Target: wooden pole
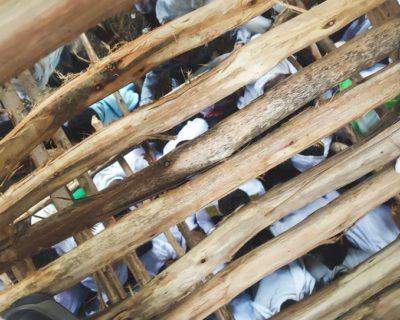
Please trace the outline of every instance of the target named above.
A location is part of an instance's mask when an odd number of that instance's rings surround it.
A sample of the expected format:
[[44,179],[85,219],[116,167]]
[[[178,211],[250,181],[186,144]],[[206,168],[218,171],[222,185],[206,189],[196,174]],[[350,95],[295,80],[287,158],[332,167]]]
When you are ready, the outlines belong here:
[[[371,0],[367,2],[363,0],[329,0],[301,15],[269,31],[235,52],[218,67],[188,84],[179,90],[140,110],[112,124],[108,128],[91,137],[91,142],[80,146],[85,146],[83,150],[78,147],[73,149],[80,153],[72,158],[60,156],[57,162],[61,167],[52,171],[57,172],[57,180],[62,182],[60,171],[69,172],[79,161],[81,170],[88,165],[88,157],[93,165],[101,162],[127,148],[143,141],[153,134],[166,131],[262,75],[287,56],[319,40],[340,29],[355,18],[382,3],[383,0]],[[27,117],[13,131],[0,141],[0,178],[9,175],[27,153],[40,142],[53,134],[60,125],[84,109],[91,100],[103,97],[99,92],[104,92],[108,82],[93,81],[92,76],[96,74],[92,69],[81,78],[77,78],[63,87],[56,97],[50,97]],[[213,2],[193,13],[201,16],[201,30],[208,30],[204,25],[218,20],[219,32],[224,31],[223,24],[233,26],[225,11],[222,20],[218,5],[221,2]],[[115,84],[123,80],[120,68],[128,67],[120,55],[119,63],[110,65],[110,57],[103,61],[109,68],[100,75],[111,73]],[[71,87],[76,85],[79,83],[79,94],[71,95]],[[67,97],[69,107],[65,104],[59,104],[59,97]],[[182,22],[194,22],[186,16],[178,20]],[[176,39],[177,28],[171,31],[174,35],[169,41]],[[89,90],[81,82],[90,80]],[[144,68],[142,62],[135,64],[135,67]],[[129,71],[129,79],[131,82],[133,69]],[[166,36],[164,33],[163,41],[168,43]],[[154,38],[156,34],[152,32],[148,34]],[[195,26],[191,25],[188,29],[193,30]],[[139,54],[140,50],[136,50],[133,54]],[[267,6],[270,2],[261,1]],[[173,41],[174,48],[179,46]],[[212,13],[206,10],[214,9]],[[249,0],[249,4],[256,2]]]
[[[112,303],[116,303],[126,297],[125,293],[122,286],[116,278],[114,270],[110,267],[106,267],[104,272],[100,270],[93,275],[96,279],[96,283],[100,284],[106,293]],[[12,86],[8,85],[4,89],[0,89],[2,100],[6,107],[18,122],[22,120],[26,114],[24,107]],[[64,186],[49,196],[59,212],[74,203],[73,198],[67,187]],[[40,101],[41,93],[30,73],[24,72],[20,80],[26,91],[33,103]],[[32,151],[31,156],[37,168],[43,165],[50,160],[47,151],[43,145],[40,145]],[[19,281],[23,280],[29,273],[24,270],[34,271],[33,262],[25,260],[25,263],[19,263],[12,268]],[[56,133],[56,137],[55,142],[58,142],[67,148],[73,147],[63,131],[60,128]],[[85,191],[89,194],[95,194],[97,190],[92,180],[87,176],[78,177],[78,180],[82,181],[91,186]],[[91,230],[85,230],[74,236],[79,245],[91,237]],[[18,272],[22,268],[23,272]],[[105,275],[107,272],[107,278]]]
[[[124,85],[139,78],[158,65],[189,50],[207,43],[227,31],[244,23],[272,7],[273,2],[260,0],[233,0],[229,1],[219,0],[177,19],[138,38],[107,57],[93,67],[84,74],[74,79],[49,97],[17,127],[6,137],[0,142],[0,178],[9,175],[12,170],[31,150],[35,146],[47,138],[51,137],[54,133],[63,123],[84,110],[90,105],[116,91]],[[1,156],[6,148],[10,154],[9,144],[12,144],[14,152],[12,156]],[[374,0],[376,6],[383,1]]]
[[[196,142],[196,146],[191,143],[190,148],[185,146],[171,154],[118,185],[110,188],[106,191],[107,195],[101,198],[106,201],[98,209],[110,209],[111,200],[118,194],[121,208],[114,207],[113,210],[121,210],[133,203],[155,194],[173,185],[187,176],[218,162],[235,152],[239,148],[271,126],[301,107],[324,92],[360,69],[378,61],[384,57],[397,47],[400,36],[400,21],[396,20],[366,34],[353,42],[349,43],[303,70],[269,91],[265,97],[242,110],[212,130],[201,139]],[[75,175],[75,170],[67,172],[56,168],[65,167],[65,161],[58,159],[47,168],[37,171],[35,175],[11,187],[0,199],[0,225],[5,224],[14,219],[23,211],[28,209],[43,198],[63,181],[71,181]],[[67,161],[75,161],[85,155],[87,165],[81,166],[84,161],[77,163],[78,171],[86,170],[96,163],[98,156],[102,156],[103,147],[98,147],[94,150],[87,152],[91,145],[102,145],[110,136],[99,139],[87,138],[87,143],[76,147],[80,151],[66,154]],[[125,137],[136,132],[130,131],[121,133]],[[51,177],[57,172],[57,180]],[[241,124],[241,131],[235,130]],[[242,126],[244,118],[247,126]],[[107,127],[104,131],[111,135]],[[82,214],[89,218],[87,212]],[[159,179],[152,179],[155,175]],[[99,155],[91,158],[95,154]]]
[[[179,261],[161,274],[158,279],[144,288],[136,295],[111,308],[103,319],[111,318],[129,309],[130,314],[140,314],[143,319],[149,319],[166,310],[184,296],[191,289],[193,284],[208,276],[217,266],[230,261],[236,252],[240,248],[253,236],[269,225],[280,219],[289,213],[332,191],[342,187],[395,159],[400,152],[397,146],[400,141],[400,123],[397,123],[361,146],[353,147],[327,160],[297,177],[267,192],[267,194],[255,202],[234,213],[211,234]],[[235,233],[235,237],[230,236]]]
[[[400,90],[400,64],[395,64],[367,81],[340,95],[336,100],[305,112],[260,141],[246,148],[229,159],[179,188],[172,190],[123,218],[116,224],[42,269],[12,288],[0,293],[0,310],[4,310],[13,301],[32,292],[40,291],[49,292],[57,292],[80,280],[100,267],[116,260],[160,232],[164,229],[181,221],[189,214],[224,196],[245,182],[259,175],[291,157],[322,137],[326,136],[342,126],[396,95]],[[11,248],[2,252],[2,265],[19,255],[26,243],[20,242],[20,249]],[[57,230],[47,230],[58,234],[63,226],[58,226]],[[302,131],[303,139],[298,139],[299,127]],[[38,234],[38,238],[47,238],[47,234]],[[36,245],[43,240],[35,238]]]
[[[362,115],[367,111],[379,105],[396,94],[399,85],[396,81],[400,74],[396,73],[398,63],[392,67],[366,82],[351,90],[351,94],[345,93],[337,100],[331,103],[325,108],[319,107],[311,110],[302,117],[296,119],[294,123],[298,123],[301,128],[308,126],[301,121],[308,121],[308,114],[315,116],[324,124],[323,128],[318,128],[304,141],[297,141],[292,145],[287,146],[288,140],[293,131],[293,125],[283,127],[279,132],[283,132],[280,136],[270,135],[267,140],[269,144],[261,151],[256,149],[258,144],[233,157],[220,166],[214,168],[204,175],[194,181],[190,181],[183,187],[172,191],[167,195],[172,196],[176,190],[178,198],[187,197],[188,203],[182,203],[169,197],[167,202],[174,208],[187,208],[185,212],[178,211],[185,214],[198,210],[214,199],[218,199],[233,190],[237,180],[239,185],[257,176],[256,171],[249,172],[236,179],[237,175],[228,174],[223,178],[218,171],[221,167],[226,168],[227,172],[231,171],[230,166],[236,167],[238,159],[249,157],[259,164],[254,168],[264,168],[258,173],[261,174],[281,161],[289,158],[290,154],[282,152],[288,148],[291,152],[294,148],[299,147],[298,152],[302,150],[309,144],[317,140],[308,140],[321,132],[327,132],[320,136],[327,135],[331,132],[327,131],[330,127],[332,131],[338,127],[331,127],[332,120],[326,122],[326,119],[332,119],[331,113],[335,114],[344,107],[340,106],[335,110],[331,108],[341,104],[348,108],[335,120],[346,123]],[[9,240],[13,241],[9,247],[5,245],[0,255],[0,266],[15,259],[20,259],[37,250],[36,246],[43,247],[49,246],[56,242],[69,236],[65,230],[68,224],[60,224],[59,220],[62,214],[50,217],[52,224],[39,223],[35,225],[19,237]],[[152,207],[155,212],[166,206],[155,209],[163,201],[165,197],[161,197],[133,213],[135,217],[140,216],[146,207]],[[84,226],[88,223],[86,219],[93,214],[93,205],[87,208],[86,215],[80,216],[80,225]],[[71,223],[75,222],[74,209],[66,215],[62,219]],[[146,216],[150,221],[147,226],[162,224],[162,220],[150,218],[153,213]],[[201,191],[196,193],[197,200],[193,202],[192,184],[196,184]],[[254,159],[254,154],[261,154],[266,158],[262,166],[259,159]],[[168,220],[168,214],[164,217],[166,225],[174,224],[175,219]],[[209,175],[213,178],[213,183],[202,180]],[[352,114],[350,110],[356,110],[358,114]],[[360,105],[364,98],[365,100],[364,106]],[[83,200],[78,208],[82,209]],[[249,150],[253,150],[253,154],[249,155]],[[213,188],[220,188],[217,193]],[[162,232],[157,229],[154,234]],[[381,88],[382,83],[385,83],[385,87]],[[361,99],[354,101],[354,97]],[[278,149],[277,144],[282,143]],[[219,177],[218,181],[213,177]],[[200,183],[206,183],[205,187]],[[162,217],[161,213],[156,217]],[[185,191],[180,194],[181,189]],[[269,157],[272,153],[274,157]],[[70,220],[65,220],[67,216]],[[100,217],[100,221],[105,217]]]
[[400,304],[398,303],[400,298],[400,283],[397,283],[385,289],[362,304],[352,309],[348,312],[342,316],[337,319],[340,320],[362,320],[366,319],[377,320],[381,319],[390,320],[397,320],[400,310]]
[[3,30],[0,40],[0,48],[1,54],[0,63],[2,67],[0,78],[0,84],[2,84],[29,67],[56,48],[72,40],[81,33],[107,17],[129,8],[134,5],[134,1],[124,0],[115,0],[111,6],[108,0],[61,0],[57,1],[37,0],[30,1],[18,0],[3,0],[0,6],[0,29]]
[[344,276],[338,279],[311,296],[296,304],[277,315],[274,319],[278,320],[289,319],[297,320],[302,319],[312,320],[327,319],[336,319],[346,312],[362,303],[372,296],[400,279],[400,260],[398,256],[400,248],[400,240],[398,240],[378,253]]
[[[232,263],[203,286],[182,300],[172,309],[159,318],[164,320],[171,319],[202,319],[209,314],[264,277],[309,252],[325,240],[334,236],[352,225],[369,211],[387,200],[400,191],[400,175],[396,173],[392,165],[386,169],[342,195],[342,196],[316,212],[304,221],[288,231],[261,246]],[[375,281],[380,279],[379,275],[385,275],[388,280],[374,285],[381,289],[398,279],[400,275],[400,260],[396,254],[400,247],[400,240],[393,245],[389,247],[376,257],[371,259],[364,265],[356,270],[368,270],[371,266],[371,272],[363,278],[365,294]],[[304,307],[301,311],[306,316],[302,317],[292,313],[279,319],[335,319],[335,314],[340,315],[339,309],[359,300],[362,295],[356,296],[350,294],[350,285],[337,291],[330,290],[330,304],[318,299],[313,300],[313,310],[321,310],[319,314],[308,312],[312,309]],[[356,291],[360,286],[358,282],[354,287],[352,292]],[[125,315],[114,319],[129,319]],[[352,276],[346,278],[348,284]]]

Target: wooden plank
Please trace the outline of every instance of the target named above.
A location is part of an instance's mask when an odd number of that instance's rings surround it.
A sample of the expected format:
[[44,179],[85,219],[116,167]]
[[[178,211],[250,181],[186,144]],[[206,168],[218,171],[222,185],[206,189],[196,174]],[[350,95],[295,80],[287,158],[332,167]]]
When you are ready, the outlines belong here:
[[[0,143],[0,177],[4,177],[11,173],[14,167],[38,144],[47,138],[51,137],[58,128],[66,121],[83,111],[86,107],[116,91],[124,85],[139,78],[158,65],[189,50],[207,43],[211,40],[233,28],[268,10],[273,5],[273,1],[255,0],[218,0],[152,31],[124,46],[98,63],[84,74],[74,79],[50,96],[18,126],[6,137]],[[380,4],[383,0],[373,0],[371,7]],[[3,150],[8,150],[6,157]]]
[[[196,172],[222,161],[259,134],[287,116],[358,70],[379,60],[398,46],[400,39],[400,20],[396,20],[340,48],[335,52],[306,68],[269,91],[267,95],[227,119],[212,129],[202,137],[184,146],[119,184],[101,192],[101,196],[87,199],[69,210],[50,218],[39,227],[35,227],[29,232],[35,239],[37,245],[48,246],[66,237],[79,227],[76,221],[79,221],[82,228],[86,223],[90,225],[101,220],[104,216],[119,212],[133,203],[163,190],[174,185],[178,181]],[[26,203],[17,201],[18,206],[11,206],[0,215],[0,220],[6,215],[16,215]],[[19,188],[12,188],[13,193],[6,193],[14,200],[21,198],[27,199],[23,192],[25,184],[18,184]],[[48,235],[45,239],[39,235],[44,234]],[[58,230],[53,233],[49,230]],[[113,201],[118,197],[118,202]],[[4,243],[0,248],[5,248]],[[236,130],[240,126],[241,130]]]
[[[0,293],[0,311],[8,307],[11,302],[32,292],[57,292],[80,280],[100,267],[118,259],[133,249],[145,242],[164,229],[181,221],[192,212],[197,211],[211,202],[224,196],[245,182],[259,175],[304,149],[319,139],[333,132],[350,121],[357,118],[396,95],[400,90],[400,64],[395,64],[367,81],[340,95],[336,100],[303,113],[263,139],[239,152],[229,159],[179,188],[172,190],[123,218],[116,224],[55,261],[12,288]],[[2,264],[4,264],[4,253],[8,251],[7,261],[14,258],[21,251],[12,249],[2,251]],[[304,138],[297,139],[300,127]]]
[[400,6],[397,1],[398,0],[387,0],[381,5],[375,8],[368,13],[368,17],[370,20],[373,27],[377,27],[381,25],[385,22],[395,17],[400,15]]
[[[362,303],[372,296],[400,279],[400,261],[398,254],[400,247],[400,239],[396,241],[363,263],[355,269],[325,287],[316,293],[300,302],[283,311],[275,317],[276,320],[291,319],[295,320],[304,319],[304,320],[335,319],[351,309]],[[388,319],[384,316],[382,319]],[[368,317],[366,319],[372,319]]]
[[[192,284],[206,278],[216,267],[231,260],[235,253],[253,236],[266,227],[293,211],[332,191],[340,188],[395,159],[400,152],[398,147],[400,140],[400,122],[362,145],[351,148],[342,153],[327,160],[297,177],[271,190],[256,202],[251,204],[232,214],[230,218],[226,220],[210,235],[200,243],[198,247],[194,248],[183,258],[172,265],[149,285],[145,287],[136,295],[111,308],[103,317],[110,318],[128,310],[132,314],[141,314],[143,319],[150,319],[171,306],[192,290]],[[200,263],[204,260],[208,263]],[[230,236],[234,233],[235,237]]]
[[[392,166],[367,181],[345,193],[338,199],[318,211],[298,225],[235,261],[215,276],[206,284],[178,303],[176,307],[159,317],[159,319],[202,319],[224,303],[229,301],[248,287],[280,268],[310,251],[321,243],[348,228],[369,211],[400,191],[400,175],[395,172]],[[398,240],[377,255],[369,259],[355,270],[337,281],[334,285],[326,287],[309,299],[305,299],[294,307],[276,316],[275,319],[307,320],[334,319],[353,305],[363,301],[378,291],[398,280],[400,276],[400,261],[397,254],[400,247],[400,240]],[[287,248],[283,256],[282,248]],[[128,319],[126,316],[119,319]]]
[[114,0],[111,6],[108,0],[60,0],[56,1],[38,0],[25,1],[21,0],[3,0],[0,5],[0,28],[3,32],[0,37],[0,49],[2,53],[0,59],[1,70],[0,83],[2,84],[29,67],[56,48],[72,40],[81,33],[107,17],[129,8],[133,5],[134,1],[126,0]]
[[366,319],[377,320],[381,319],[390,320],[394,320],[398,319],[399,314],[400,310],[400,304],[398,303],[400,298],[400,283],[397,283],[385,289],[362,304],[352,309],[348,312],[342,316],[337,319],[340,320],[362,320]]
[[[111,155],[127,148],[127,144],[133,144],[145,138],[145,132],[161,130],[163,125],[168,122],[165,118],[167,114],[174,114],[173,121],[180,122],[175,117],[181,117],[183,113],[189,112],[191,114],[202,109],[201,105],[206,106],[208,99],[209,91],[220,88],[216,83],[211,90],[208,85],[203,89],[208,80],[218,78],[222,81],[228,79],[231,73],[240,78],[241,72],[228,72],[227,69],[233,69],[228,60],[228,65],[220,66],[222,67],[205,75],[207,81],[199,83],[202,93],[199,88],[193,85],[194,81],[189,85],[191,89],[186,89],[186,86],[156,103],[159,107],[144,108],[133,113],[127,117],[118,121],[102,131],[91,137],[85,143],[78,145],[70,152],[66,153],[53,162],[45,169],[37,171],[35,175],[12,187],[0,199],[0,225],[6,222],[12,216],[20,214],[25,205],[26,210],[36,202],[43,198],[52,190],[61,184],[74,179],[77,173],[87,170],[94,165],[102,161],[106,161]],[[342,58],[340,62],[346,65],[354,72],[364,63],[357,63],[357,60],[374,62],[374,57],[381,55],[385,51],[380,51],[378,46],[374,45],[370,38],[364,44],[374,48],[373,54],[369,55],[364,51],[365,47],[360,44],[362,49],[353,53],[361,55],[355,59],[350,54],[348,58],[353,62],[348,65]],[[303,87],[307,87],[307,95],[317,91],[321,95],[324,91],[320,91],[326,81],[320,75],[313,73],[320,81],[314,81],[309,77],[298,83],[300,92],[303,92]],[[382,48],[397,46],[398,36],[399,36],[398,25],[392,24],[393,30],[385,33],[391,36],[387,38],[384,32],[378,35],[384,39],[381,43],[378,37],[373,40],[382,44]],[[275,62],[269,59],[264,59],[265,52],[272,53],[275,57],[276,50],[265,51],[264,53],[253,59],[260,58],[269,65],[274,63],[283,58],[286,53],[280,52],[276,58]],[[282,97],[287,102],[286,97],[292,96],[294,101],[299,101],[300,97],[304,102],[305,96],[297,94],[294,90],[287,89]],[[348,76],[345,66],[339,70],[336,63],[332,68],[338,69],[338,76]],[[198,100],[198,94],[203,101],[197,101],[200,105],[187,104],[191,101],[190,96],[189,92]],[[238,51],[255,54],[259,49],[252,47],[250,51],[240,51],[247,48],[247,45]],[[163,167],[167,163],[170,170],[175,162],[159,162],[157,164]],[[332,76],[332,86],[336,85],[338,81],[344,80],[339,77]],[[246,136],[251,138],[253,130],[259,132],[254,125],[251,130],[246,131]],[[284,24],[274,30],[281,34],[286,30]],[[240,63],[242,56],[235,54],[236,56],[233,61]],[[267,32],[261,39],[270,39],[275,33],[268,35]],[[276,40],[271,39],[266,45],[272,45]],[[149,187],[152,187],[154,182],[147,181]],[[313,91],[312,86],[307,83],[311,83],[318,89]],[[249,115],[250,120],[254,121],[256,117]],[[254,73],[250,73],[246,76],[253,77]],[[277,98],[276,102],[282,107],[282,100],[279,104]],[[215,162],[224,158],[224,156],[218,158]],[[234,152],[227,149],[225,153]],[[238,143],[239,139],[234,139],[235,143]],[[141,194],[145,193],[140,187]],[[325,66],[326,71],[331,68]],[[260,128],[267,128],[264,124]],[[126,139],[119,139],[122,135]],[[231,148],[235,150],[233,142]],[[155,191],[160,191],[159,186]],[[309,24],[306,20],[303,24]],[[325,86],[326,91],[330,87]],[[192,164],[193,170],[197,170]],[[134,192],[135,188],[128,193]],[[186,106],[188,108],[180,110]],[[258,116],[261,117],[265,112]],[[127,181],[122,184],[126,185]],[[285,31],[285,35],[289,34]],[[45,185],[42,181],[46,181]],[[194,110],[198,107],[199,110]],[[300,16],[294,20],[302,17]],[[200,157],[197,159],[204,159]],[[57,179],[54,178],[56,174]]]

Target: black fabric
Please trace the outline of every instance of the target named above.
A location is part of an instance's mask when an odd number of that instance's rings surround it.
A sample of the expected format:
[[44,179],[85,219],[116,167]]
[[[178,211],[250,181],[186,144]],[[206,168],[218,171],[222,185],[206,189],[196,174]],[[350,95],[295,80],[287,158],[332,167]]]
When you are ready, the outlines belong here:
[[7,121],[0,122],[0,139],[4,138],[14,127],[11,121],[9,120],[5,120]]
[[53,248],[50,248],[42,250],[41,251],[33,256],[32,259],[34,266],[38,269],[43,267],[57,259],[59,257],[55,249]]
[[48,295],[36,293],[20,299],[14,302],[10,308],[4,312],[4,316],[6,320],[76,320],[76,318],[67,310],[55,301],[52,297]]
[[218,201],[218,207],[220,212],[225,216],[229,215],[242,205],[246,204],[250,202],[250,199],[246,192],[240,189],[238,189],[223,198]]
[[280,310],[281,311],[282,311],[295,304],[296,302],[297,304],[297,301],[289,299],[290,300],[287,300],[283,303],[282,304]]
[[322,259],[322,263],[326,265],[330,270],[335,269],[333,268],[342,264],[347,254],[348,250],[348,242],[344,236],[341,240],[335,243],[322,245],[314,249],[311,253],[320,256]]
[[234,260],[239,258],[243,256],[249,252],[262,245],[275,237],[273,235],[269,228],[266,228],[264,229],[258,233],[251,239],[242,247],[237,251],[233,258]]
[[65,132],[68,137],[73,143],[77,143],[81,141],[87,137],[95,132],[95,130],[91,123],[93,116],[98,117],[94,110],[88,107],[86,110],[69,121],[67,126],[64,125],[63,128]]
[[262,176],[262,182],[265,190],[269,190],[275,186],[286,182],[300,174],[300,172],[295,168],[290,160],[284,162],[270,170]]

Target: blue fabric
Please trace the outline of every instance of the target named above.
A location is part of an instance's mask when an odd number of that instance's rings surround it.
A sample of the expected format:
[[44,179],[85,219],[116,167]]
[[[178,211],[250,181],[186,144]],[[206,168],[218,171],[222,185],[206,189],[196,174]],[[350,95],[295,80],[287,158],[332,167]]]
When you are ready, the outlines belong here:
[[[118,103],[114,95],[109,95],[109,96],[98,102],[89,107],[94,110],[99,117],[102,123],[106,125],[114,121],[123,116],[123,114],[119,107]],[[138,106],[139,100],[139,94],[135,92],[135,88],[133,84],[129,84],[121,89],[119,91],[123,99],[127,106],[129,111],[134,110]]]
[[343,35],[341,39],[341,41],[346,41],[346,42],[359,35],[367,30],[371,27],[371,24],[367,16],[362,22],[358,19],[352,22]]

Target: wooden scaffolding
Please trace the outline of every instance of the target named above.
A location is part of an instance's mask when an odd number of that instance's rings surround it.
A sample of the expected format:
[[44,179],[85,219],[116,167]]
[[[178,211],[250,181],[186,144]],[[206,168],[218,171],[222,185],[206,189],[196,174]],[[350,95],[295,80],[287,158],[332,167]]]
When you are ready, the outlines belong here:
[[[215,311],[220,319],[232,319],[227,304],[237,295],[264,277],[340,234],[372,209],[400,193],[400,175],[395,173],[393,161],[400,156],[400,126],[393,111],[372,138],[361,141],[286,183],[276,186],[261,198],[237,210],[207,237],[194,238],[182,222],[188,216],[276,166],[319,140],[400,94],[399,44],[400,40],[400,8],[396,0],[327,0],[308,10],[298,1],[250,0],[217,0],[139,37],[99,61],[83,33],[81,38],[92,61],[90,68],[50,94],[40,91],[28,69],[38,60],[59,46],[75,38],[103,19],[131,6],[132,0],[91,0],[25,1],[5,0],[0,3],[0,12],[3,34],[0,38],[0,99],[4,108],[12,115],[15,127],[0,143],[0,178],[2,182],[10,181],[23,160],[29,156],[36,167],[32,173],[10,185],[0,198],[0,274],[7,288],[0,292],[0,311],[5,311],[15,300],[36,292],[55,294],[69,288],[90,274],[111,300],[95,319],[202,319]],[[255,40],[232,52],[226,60],[209,72],[189,80],[181,87],[151,104],[130,113],[118,97],[124,117],[103,128],[74,147],[59,127],[89,106],[141,77],[158,65],[210,41],[272,8],[278,2],[286,7],[270,30]],[[277,319],[382,319],[398,310],[400,265],[398,240],[357,268],[308,298],[277,315]],[[146,141],[152,138],[165,139],[162,134],[266,73],[279,62],[306,47],[310,47],[316,61],[283,81],[245,108],[227,118],[202,136],[184,145],[137,173],[133,173],[122,156],[141,143],[152,156]],[[331,191],[346,185],[370,173],[370,178],[355,186],[302,223],[238,259],[231,261],[234,254],[253,236],[282,217]],[[138,247],[161,233],[165,233],[180,258],[151,280],[136,253]],[[92,181],[90,170],[118,160],[128,177],[122,182],[99,192]],[[328,37],[365,13],[370,19],[374,28],[337,49]],[[36,270],[30,258],[35,254],[73,235],[79,246],[43,268]],[[354,86],[330,100],[308,108],[288,121],[282,121],[342,81],[351,78]],[[131,294],[120,283],[112,267],[113,262],[125,261],[141,289]],[[357,78],[358,71],[390,56],[392,62],[380,72],[364,80]],[[36,106],[28,113],[9,81],[14,77],[18,79]],[[52,201],[58,211],[36,225],[26,223],[35,212]],[[191,249],[186,254],[168,230],[177,224]],[[51,138],[62,153],[53,159],[42,142]],[[142,200],[145,205],[118,220],[112,216]],[[71,197],[71,185],[84,187],[88,197],[77,201]],[[89,228],[98,222],[103,222],[107,229],[94,237]],[[213,275],[215,268],[224,263],[228,265],[220,272]],[[195,179],[186,179],[197,172],[203,173]],[[322,57],[318,47],[329,53]],[[272,132],[261,135],[272,127]]]

